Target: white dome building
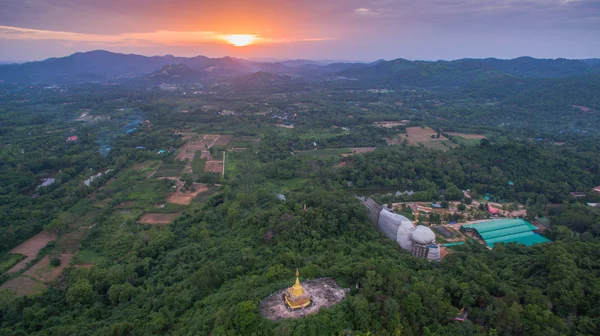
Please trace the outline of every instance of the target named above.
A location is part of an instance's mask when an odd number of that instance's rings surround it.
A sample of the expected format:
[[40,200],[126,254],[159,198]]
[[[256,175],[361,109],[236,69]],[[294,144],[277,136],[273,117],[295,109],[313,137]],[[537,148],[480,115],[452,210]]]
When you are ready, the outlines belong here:
[[433,231],[429,228],[425,226],[420,225],[416,227],[416,228],[412,233],[412,240],[416,243],[424,245],[427,245],[435,243],[435,235]]
[[427,258],[433,260],[439,260],[439,249],[435,241],[435,235],[431,229],[427,227],[419,225],[412,233],[411,237],[413,241],[412,252],[413,255],[420,258]]

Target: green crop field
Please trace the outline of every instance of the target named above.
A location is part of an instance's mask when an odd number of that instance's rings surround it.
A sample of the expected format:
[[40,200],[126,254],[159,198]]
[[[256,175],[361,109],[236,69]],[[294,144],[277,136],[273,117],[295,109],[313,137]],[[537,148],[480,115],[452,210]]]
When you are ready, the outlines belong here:
[[334,148],[336,149],[315,150],[311,150],[295,152],[296,157],[297,156],[315,156],[319,157],[334,156],[339,156],[343,154],[352,154],[352,149],[348,148]]
[[167,177],[180,176],[184,167],[183,165],[167,164],[162,164],[154,175],[154,177]]
[[203,172],[205,167],[206,161],[206,159],[202,159],[200,158],[201,152],[199,151],[197,151],[193,161],[192,162],[192,169],[193,173],[199,173]]
[[0,274],[2,274],[11,268],[16,264],[26,257],[26,256],[18,254],[7,254],[9,253],[1,255],[0,258]]

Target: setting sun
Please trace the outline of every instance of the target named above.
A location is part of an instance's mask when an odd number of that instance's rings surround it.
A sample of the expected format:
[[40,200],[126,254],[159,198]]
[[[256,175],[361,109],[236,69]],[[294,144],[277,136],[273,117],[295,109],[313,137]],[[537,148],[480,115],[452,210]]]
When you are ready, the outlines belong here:
[[245,46],[252,44],[255,40],[256,39],[256,35],[239,34],[233,34],[229,35],[225,35],[223,38],[228,42],[233,45],[238,47]]

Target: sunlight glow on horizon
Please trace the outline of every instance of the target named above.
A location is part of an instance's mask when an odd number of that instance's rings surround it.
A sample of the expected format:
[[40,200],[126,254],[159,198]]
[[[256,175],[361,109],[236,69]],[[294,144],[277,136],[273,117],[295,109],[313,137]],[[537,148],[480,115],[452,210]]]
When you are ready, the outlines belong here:
[[252,44],[257,40],[257,36],[256,35],[244,34],[231,34],[229,35],[225,35],[224,34],[223,39],[232,45],[237,47],[241,47],[246,46]]

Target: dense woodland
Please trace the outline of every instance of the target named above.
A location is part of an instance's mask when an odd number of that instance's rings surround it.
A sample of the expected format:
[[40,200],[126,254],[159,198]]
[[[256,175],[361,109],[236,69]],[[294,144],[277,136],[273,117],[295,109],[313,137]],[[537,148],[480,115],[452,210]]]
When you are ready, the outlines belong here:
[[[419,70],[436,78],[421,79],[413,64],[398,61],[379,65],[374,75],[359,67],[341,70],[361,80],[342,82],[318,76],[291,81],[266,73],[205,79],[202,83],[175,83],[174,91],[146,81],[120,81],[108,85],[68,82],[49,89],[42,86],[1,83],[0,99],[0,251],[4,253],[44,229],[60,234],[86,226],[76,259],[94,267],[70,267],[42,293],[31,296],[16,296],[8,291],[0,291],[0,335],[209,335],[595,335],[600,334],[600,209],[584,204],[600,200],[590,189],[600,183],[600,139],[594,129],[598,111],[596,70],[565,61],[542,77],[540,68],[487,61],[473,73],[463,63],[423,65]],[[544,235],[554,243],[529,247],[507,244],[489,250],[474,241],[454,248],[440,264],[414,258],[376,230],[355,194],[362,189],[387,187],[416,192],[410,196],[381,196],[381,201],[466,201],[462,190],[470,189],[472,197],[525,205],[529,217],[546,216],[552,223]],[[175,159],[175,151],[185,142],[177,131],[186,129],[201,134],[224,134],[261,139],[239,152],[229,151],[225,178],[204,174],[183,174],[187,188],[194,182],[219,183],[213,195],[186,207],[170,204],[163,208],[156,207],[173,189],[172,181],[146,178],[154,167],[134,168],[150,161],[181,169],[183,164]],[[350,293],[344,302],[306,318],[273,322],[261,317],[258,307],[263,298],[293,283],[296,267],[304,280],[331,276]],[[384,139],[403,135],[407,126],[428,126],[440,133],[454,131],[485,134],[487,139],[457,143],[442,150],[400,143],[389,147]],[[147,211],[183,214],[168,226],[138,225],[138,219]],[[408,120],[410,124],[393,128],[374,127],[373,121]],[[374,152],[348,156],[352,147],[378,147]],[[437,87],[448,78],[464,72],[453,86]],[[52,243],[37,256],[50,255],[61,243]],[[85,187],[82,182],[90,176],[111,170]],[[55,183],[38,189],[44,178],[55,178]],[[454,321],[461,311],[469,314],[464,322]],[[571,191],[585,192],[585,198],[569,197]],[[571,105],[589,106],[592,110],[586,113]],[[391,85],[392,91],[367,91]],[[125,211],[119,206],[126,202],[135,204]],[[275,124],[293,124],[295,128],[279,128]],[[222,110],[236,111],[235,115],[221,115]],[[399,82],[398,74],[414,76]],[[0,285],[12,278],[4,273]]]

